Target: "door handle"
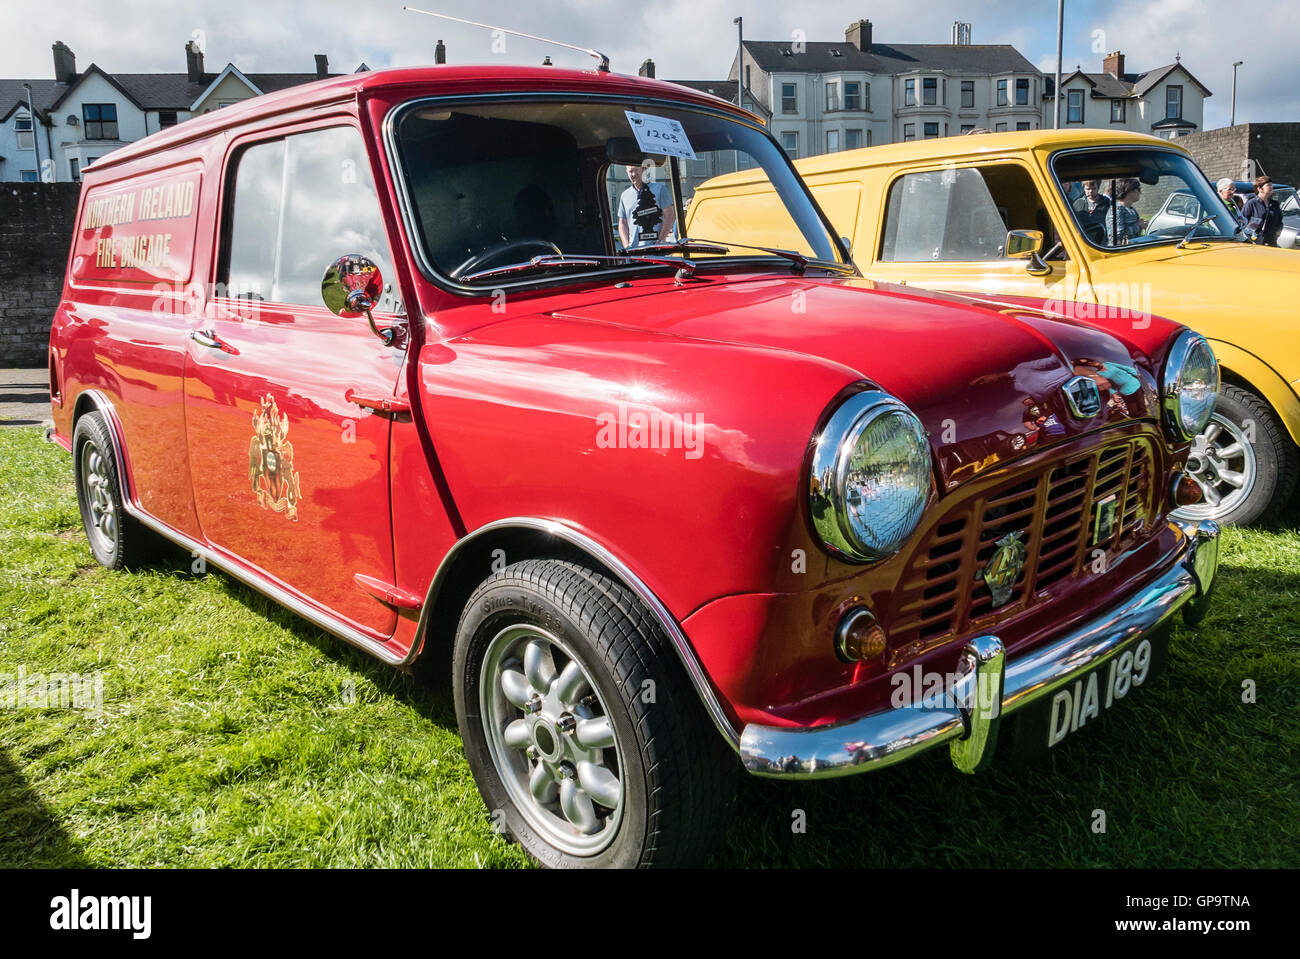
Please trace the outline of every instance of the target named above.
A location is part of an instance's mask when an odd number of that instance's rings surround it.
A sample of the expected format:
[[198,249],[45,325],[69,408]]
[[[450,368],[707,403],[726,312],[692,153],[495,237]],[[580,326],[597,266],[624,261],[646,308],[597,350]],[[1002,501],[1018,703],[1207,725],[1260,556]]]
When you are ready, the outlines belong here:
[[212,330],[194,330],[189,333],[190,338],[201,345],[211,348],[218,349],[230,355],[239,355],[239,350],[220,338]]
[[346,401],[379,412],[399,413],[411,411],[411,404],[407,401],[391,397],[373,397],[361,395],[354,388],[349,388],[346,392],[344,397]]

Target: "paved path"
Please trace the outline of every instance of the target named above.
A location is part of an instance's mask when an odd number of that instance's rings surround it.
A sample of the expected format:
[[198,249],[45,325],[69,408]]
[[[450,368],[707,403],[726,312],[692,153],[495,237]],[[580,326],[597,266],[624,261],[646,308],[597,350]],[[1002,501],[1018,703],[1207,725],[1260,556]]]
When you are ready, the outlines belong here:
[[48,373],[44,368],[0,369],[0,427],[50,425],[51,419]]

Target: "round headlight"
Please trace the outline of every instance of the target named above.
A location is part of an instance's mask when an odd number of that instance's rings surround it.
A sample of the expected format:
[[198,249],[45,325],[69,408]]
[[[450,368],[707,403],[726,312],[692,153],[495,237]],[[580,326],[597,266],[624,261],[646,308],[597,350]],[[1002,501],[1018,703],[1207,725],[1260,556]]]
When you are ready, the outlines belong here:
[[1174,342],[1165,365],[1162,384],[1162,400],[1166,421],[1175,438],[1188,441],[1201,433],[1208,424],[1216,402],[1220,385],[1219,367],[1211,349],[1204,337],[1190,331],[1183,331]]
[[931,480],[931,459],[927,436],[918,418],[897,399],[878,390],[867,390],[850,397],[834,412],[816,442],[810,480],[810,508],[817,532],[829,551],[854,561],[878,560],[896,552],[917,528],[929,495]]

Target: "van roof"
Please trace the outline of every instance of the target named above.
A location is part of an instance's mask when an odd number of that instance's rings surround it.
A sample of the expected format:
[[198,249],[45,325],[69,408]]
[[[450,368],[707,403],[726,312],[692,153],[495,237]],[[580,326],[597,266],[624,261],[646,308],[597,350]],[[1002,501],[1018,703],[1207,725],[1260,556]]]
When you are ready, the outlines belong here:
[[937,139],[917,140],[820,155],[796,161],[796,168],[804,175],[866,166],[889,165],[937,157],[943,158],[1078,147],[1109,145],[1158,146],[1182,148],[1168,140],[1140,133],[1091,129],[1050,129],[953,136]]
[[108,153],[86,169],[97,171],[266,117],[385,91],[404,91],[412,95],[469,94],[488,92],[570,92],[652,96],[729,109],[732,113],[761,124],[760,118],[719,97],[666,81],[623,74],[551,67],[441,65],[412,68],[393,68],[337,76],[262,95],[193,118]]

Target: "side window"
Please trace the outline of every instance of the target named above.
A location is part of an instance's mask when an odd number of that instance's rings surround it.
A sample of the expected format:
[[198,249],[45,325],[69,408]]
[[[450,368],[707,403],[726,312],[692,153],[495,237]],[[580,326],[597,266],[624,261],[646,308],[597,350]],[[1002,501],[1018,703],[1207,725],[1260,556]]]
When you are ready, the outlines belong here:
[[[227,209],[228,225],[222,279],[233,296],[250,296],[279,303],[320,306],[320,284],[327,265],[346,253],[360,254],[374,261],[387,278],[392,279],[391,259],[375,189],[360,135],[353,127],[335,127],[292,135],[280,140],[252,145],[238,154]],[[399,308],[390,281],[378,309],[388,312]]]
[[1019,229],[1042,231],[1048,248],[1055,243],[1055,231],[1039,194],[1027,172],[1016,164],[1001,163],[979,168],[967,168],[907,174],[893,182],[889,192],[880,259],[886,262],[970,262],[1003,258],[1006,233]]

